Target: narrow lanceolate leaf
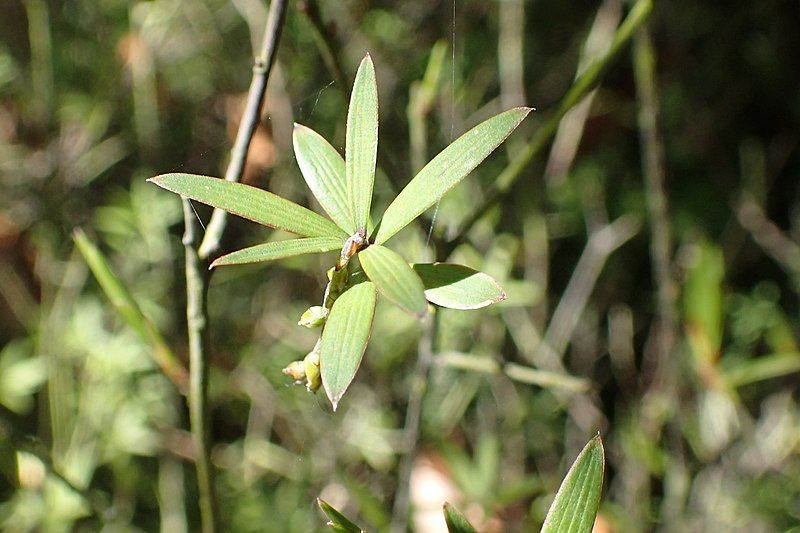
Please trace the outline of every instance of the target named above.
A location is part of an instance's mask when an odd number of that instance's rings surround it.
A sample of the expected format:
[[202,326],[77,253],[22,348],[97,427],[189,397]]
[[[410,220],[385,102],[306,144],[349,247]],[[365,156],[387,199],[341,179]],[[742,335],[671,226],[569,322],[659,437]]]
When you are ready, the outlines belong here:
[[293,136],[294,151],[303,176],[310,189],[322,207],[334,222],[349,235],[353,234],[358,229],[353,211],[348,199],[345,177],[345,164],[344,160],[334,147],[329,144],[323,137],[313,130],[299,124],[295,124]]
[[327,525],[335,531],[343,533],[362,533],[365,531],[357,525],[342,513],[326,502],[318,497],[317,501],[318,505],[328,518]]
[[344,242],[344,238],[318,237],[313,238],[295,239],[271,242],[250,247],[233,252],[216,259],[210,267],[270,261],[300,255],[315,253],[320,253],[340,249]]
[[368,53],[360,64],[355,80],[348,113],[346,131],[346,147],[345,151],[347,194],[355,216],[356,229],[367,226],[370,209],[375,174],[378,137],[378,102],[374,66]]
[[76,229],[73,234],[73,238],[77,247],[112,305],[119,315],[140,337],[147,344],[151,347],[153,358],[167,376],[176,384],[181,392],[185,394],[188,383],[188,374],[179,359],[175,356],[164,338],[153,322],[145,316],[129,291],[120,278],[114,273],[105,256],[81,229]]
[[462,265],[441,263],[431,264],[414,264],[413,269],[422,280],[425,290],[425,296],[429,302],[443,307],[463,310],[478,309],[506,299],[506,294],[493,278],[486,274]]
[[448,502],[445,502],[443,506],[443,510],[446,523],[449,533],[475,533],[476,530],[460,512]]
[[372,245],[359,252],[359,259],[362,267],[367,276],[375,285],[382,295],[406,311],[418,317],[424,316],[428,310],[422,280],[401,256],[388,248],[378,245]]
[[598,434],[583,449],[573,464],[562,483],[553,503],[550,508],[541,531],[545,533],[588,533],[592,531],[599,504],[604,472],[604,452],[601,438]]
[[362,359],[368,341],[375,310],[376,296],[375,286],[370,282],[364,282],[353,286],[336,299],[329,314],[321,337],[320,354],[320,362],[323,385],[335,411],[341,398],[353,379]]
[[443,150],[414,177],[389,206],[384,214],[375,239],[376,243],[381,244],[387,240],[435,203],[474,169],[506,139],[530,112],[530,108],[521,107],[509,110],[493,117],[472,128]]
[[148,180],[163,188],[181,195],[253,221],[266,226],[281,229],[307,237],[338,237],[344,235],[344,231],[329,220],[301,206],[267,191],[243,184],[212,177],[191,174],[173,173],[156,176]]

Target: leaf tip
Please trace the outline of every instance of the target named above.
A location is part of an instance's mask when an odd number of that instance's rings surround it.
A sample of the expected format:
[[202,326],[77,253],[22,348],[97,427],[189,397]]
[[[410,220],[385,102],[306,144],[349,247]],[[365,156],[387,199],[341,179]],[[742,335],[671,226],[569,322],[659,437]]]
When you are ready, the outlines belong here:
[[499,295],[495,303],[502,301],[504,301],[508,299],[508,295],[502,287],[499,287]]

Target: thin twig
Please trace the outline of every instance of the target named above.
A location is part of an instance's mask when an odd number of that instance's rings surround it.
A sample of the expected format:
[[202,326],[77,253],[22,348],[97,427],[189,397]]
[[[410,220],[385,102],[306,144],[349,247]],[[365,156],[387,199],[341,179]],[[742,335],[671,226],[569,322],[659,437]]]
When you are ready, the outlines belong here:
[[525,105],[524,68],[523,54],[525,33],[524,29],[525,19],[524,2],[520,0],[507,0],[499,3],[498,63],[501,100],[504,109]]
[[656,378],[670,357],[676,337],[677,323],[676,299],[677,295],[677,284],[671,269],[672,242],[671,229],[668,216],[668,205],[665,187],[666,175],[663,144],[658,126],[659,110],[655,76],[655,57],[649,33],[644,26],[636,35],[633,48],[635,83],[640,107],[638,120],[643,154],[642,169],[645,181],[645,191],[650,224],[650,252],[652,259],[653,276],[658,296],[658,316],[655,328],[655,368]]
[[737,219],[744,229],[748,231],[755,242],[785,271],[791,276],[800,278],[800,246],[790,238],[766,216],[761,208],[751,196],[744,194],[735,209]]
[[322,18],[319,7],[316,0],[306,0],[298,5],[298,10],[305,15],[309,22],[313,31],[314,38],[320,53],[327,68],[334,78],[341,91],[345,91],[345,98],[349,83],[344,73],[339,55],[337,52],[338,46],[334,37],[325,24]]
[[560,122],[566,113],[581,101],[597,84],[608,67],[632,38],[636,30],[647,20],[652,9],[652,0],[638,0],[618,29],[607,52],[586,68],[567,92],[556,109],[539,128],[528,143],[509,163],[497,178],[495,182],[483,196],[483,202],[468,216],[455,236],[446,243],[448,253],[461,243],[471,228],[496,202],[510,193],[511,188],[531,162],[547,145],[556,132]]
[[[673,355],[678,325],[676,304],[677,296],[677,284],[671,267],[672,235],[668,214],[668,204],[665,186],[666,174],[663,145],[658,124],[659,109],[655,71],[655,55],[649,33],[645,25],[636,33],[633,45],[633,63],[637,97],[639,107],[638,120],[642,153],[642,168],[650,229],[650,251],[654,283],[657,287],[658,311],[651,338],[647,341],[652,350],[646,350],[643,373],[650,384],[642,399],[640,413],[642,428],[649,441],[657,443],[661,440],[662,429],[667,420],[654,405],[677,402],[678,369]],[[650,480],[645,469],[635,462],[619,465],[630,479],[623,485],[624,497],[631,507],[631,519],[636,528],[646,528],[646,509],[643,502],[647,502],[651,491]],[[674,491],[666,487],[666,499],[675,501]]]
[[[577,153],[584,129],[597,89],[590,92],[572,109],[565,115],[558,126],[544,173],[544,178],[547,185],[551,189],[562,184],[566,177]],[[613,39],[622,14],[622,0],[605,0],[598,10],[591,28],[585,41],[576,72],[576,79],[582,74],[586,67],[607,51]]]
[[434,346],[439,314],[435,313],[427,321],[418,345],[418,357],[411,383],[405,421],[402,438],[402,457],[398,471],[398,483],[395,495],[390,532],[395,533],[403,533],[407,530],[410,496],[410,480],[417,449],[423,400],[427,389],[428,373],[434,359]]
[[639,220],[634,215],[625,215],[592,234],[576,266],[565,290],[554,312],[538,350],[546,350],[561,359],[565,351],[571,336],[581,316],[602,269],[610,254],[635,235],[639,229]]
[[187,301],[187,319],[190,369],[189,384],[189,408],[191,432],[196,455],[195,462],[197,476],[202,532],[213,533],[217,528],[217,510],[210,451],[210,439],[208,393],[210,362],[208,351],[208,339],[206,302],[209,272],[198,252],[199,224],[189,199],[182,198],[185,229],[184,237]]
[[[243,114],[232,150],[230,160],[225,175],[226,181],[239,182],[243,173],[251,140],[260,121],[270,72],[274,64],[285,17],[288,0],[272,0],[266,24],[266,29],[260,55],[254,60],[253,74]],[[217,208],[213,212],[199,249],[201,259],[207,259],[219,252],[221,239],[227,223],[227,212]]]

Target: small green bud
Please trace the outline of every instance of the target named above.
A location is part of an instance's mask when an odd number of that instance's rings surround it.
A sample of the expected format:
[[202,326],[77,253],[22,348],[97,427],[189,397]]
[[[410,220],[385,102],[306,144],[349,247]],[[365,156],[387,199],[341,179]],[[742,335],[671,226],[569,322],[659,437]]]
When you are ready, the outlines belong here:
[[322,326],[324,324],[328,314],[328,309],[321,306],[312,306],[305,311],[301,316],[298,325],[310,328],[314,328]]
[[309,353],[305,358],[303,362],[306,379],[306,387],[309,392],[316,392],[320,387],[322,383],[321,380],[319,352],[315,350]]

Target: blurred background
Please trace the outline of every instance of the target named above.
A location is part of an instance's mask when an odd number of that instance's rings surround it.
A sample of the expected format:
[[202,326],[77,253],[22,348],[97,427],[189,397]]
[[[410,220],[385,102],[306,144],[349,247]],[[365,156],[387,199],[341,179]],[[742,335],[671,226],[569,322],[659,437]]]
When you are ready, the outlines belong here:
[[[303,310],[320,302],[334,254],[218,269],[210,285],[212,452],[222,521],[228,531],[316,531],[325,527],[314,501],[319,495],[371,530],[388,530],[394,508],[411,503],[411,530],[438,531],[442,501],[455,502],[481,531],[526,531],[538,528],[567,468],[584,444],[600,430],[606,446],[606,480],[597,531],[784,531],[800,523],[800,412],[798,408],[800,252],[800,5],[796,2],[660,2],[632,38],[616,31],[632,6],[621,1],[498,0],[393,1],[321,0],[290,3],[263,119],[253,141],[243,180],[315,208],[290,149],[293,121],[309,125],[342,149],[349,88],[359,60],[369,51],[377,68],[381,122],[375,214],[440,149],[477,122],[514,105],[538,109],[514,135],[431,212],[393,239],[392,246],[410,260],[454,260],[491,273],[510,296],[500,305],[469,312],[439,310],[435,327],[427,328],[380,301],[369,347],[356,380],[334,415],[324,397],[291,385],[280,369],[312,349],[316,334],[295,324]],[[170,171],[223,175],[269,8],[262,0],[1,0],[0,21],[0,525],[6,531],[193,531],[199,528],[194,458],[180,378],[187,354],[180,199],[145,182],[146,177]],[[94,243],[145,316],[164,337],[160,340],[111,302],[72,239],[76,227],[87,248]],[[241,219],[231,219],[223,248],[232,250],[280,236]],[[604,65],[600,84],[564,115],[563,96],[598,61]],[[172,357],[177,370],[170,380],[155,361]],[[210,210],[195,205],[203,222]]]

